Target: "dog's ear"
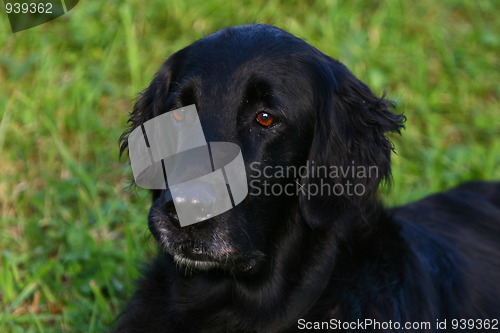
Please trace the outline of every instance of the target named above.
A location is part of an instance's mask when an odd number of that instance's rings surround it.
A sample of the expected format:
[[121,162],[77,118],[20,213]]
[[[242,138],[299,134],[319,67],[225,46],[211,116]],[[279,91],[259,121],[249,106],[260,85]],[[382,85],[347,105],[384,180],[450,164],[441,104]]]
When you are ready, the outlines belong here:
[[164,63],[156,74],[148,87],[139,94],[128,120],[128,126],[124,133],[120,136],[119,142],[120,150],[120,157],[128,147],[128,136],[133,130],[147,121],[167,111],[165,108],[170,95],[172,82],[175,82],[175,78],[176,68],[180,67],[180,62],[186,49],[184,49],[169,57]]
[[[185,48],[168,58],[155,75],[152,81],[148,87],[140,93],[130,114],[128,121],[128,127],[119,138],[120,158],[128,147],[128,137],[133,130],[149,120],[167,111],[166,108],[170,95],[172,82],[175,82],[175,76],[176,70],[180,65]],[[162,191],[156,190],[152,190],[152,195],[153,203],[160,195]]]
[[[314,80],[313,85],[316,117],[314,135],[309,155],[309,174],[302,181],[305,190],[300,198],[300,207],[304,218],[311,227],[317,229],[325,228],[340,220],[348,220],[365,211],[373,204],[379,183],[384,179],[389,180],[391,171],[390,158],[393,147],[385,134],[389,132],[398,132],[402,129],[405,118],[402,114],[395,114],[390,109],[395,107],[394,103],[382,97],[378,99],[367,86],[359,80],[342,64],[330,58],[326,58],[314,64],[313,75]],[[321,172],[320,167],[326,167],[327,173]],[[315,174],[313,168],[317,170]]]

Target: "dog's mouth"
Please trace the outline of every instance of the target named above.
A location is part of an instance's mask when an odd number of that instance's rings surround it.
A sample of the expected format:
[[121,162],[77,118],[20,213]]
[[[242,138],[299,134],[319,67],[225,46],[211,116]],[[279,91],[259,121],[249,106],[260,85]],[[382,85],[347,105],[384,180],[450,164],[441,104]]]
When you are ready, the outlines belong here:
[[153,234],[158,241],[165,252],[171,257],[179,268],[185,268],[195,271],[206,271],[216,269],[220,269],[225,271],[240,272],[246,273],[254,270],[264,256],[260,251],[250,250],[241,250],[234,247],[229,236],[224,229],[220,230],[214,230],[209,233],[203,233],[199,234],[196,226],[192,227],[180,227],[177,215],[174,210],[157,210],[155,208],[150,216],[150,228]]
[[244,272],[248,272],[254,269],[262,255],[258,254],[254,254],[242,256],[235,252],[219,254],[214,254],[204,251],[200,246],[194,246],[182,245],[173,251],[171,250],[167,250],[177,265],[181,267],[185,267],[197,271],[204,271],[214,269],[218,269]]
[[207,270],[219,267],[224,267],[224,260],[222,260],[215,255],[210,253],[206,250],[205,250],[201,244],[194,244],[186,242],[178,246],[173,249],[167,249],[167,252],[172,256],[174,260],[177,265],[185,267],[196,270]]
[[173,255],[174,260],[179,266],[183,266],[191,269],[198,270],[208,270],[222,266],[220,262],[207,260],[196,260],[177,254]]

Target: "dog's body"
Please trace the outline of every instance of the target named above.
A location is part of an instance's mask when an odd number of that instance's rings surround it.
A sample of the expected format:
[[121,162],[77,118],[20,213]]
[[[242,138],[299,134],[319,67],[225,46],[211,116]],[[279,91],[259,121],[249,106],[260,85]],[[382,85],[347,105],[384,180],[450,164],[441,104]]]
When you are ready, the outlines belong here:
[[[307,195],[301,190],[295,195],[250,195],[235,208],[207,221],[180,228],[169,191],[154,191],[149,226],[160,245],[159,255],[146,272],[133,299],[120,318],[116,332],[293,332],[304,329],[340,331],[375,330],[373,326],[359,326],[359,320],[371,319],[383,325],[383,331],[411,331],[404,323],[431,323],[413,331],[438,331],[438,324],[446,320],[450,330],[451,320],[478,319],[469,331],[480,332],[485,319],[493,321],[500,318],[500,185],[478,182],[465,184],[451,191],[432,196],[410,205],[384,210],[375,197],[380,181],[390,176],[390,155],[392,146],[383,133],[401,130],[403,117],[390,112],[391,102],[375,96],[342,65],[299,39],[279,29],[264,25],[252,25],[226,29],[201,40],[171,56],[138,101],[131,117],[131,127],[122,138],[122,149],[126,149],[126,139],[131,130],[159,115],[182,106],[196,104],[207,141],[231,141],[241,146],[249,179],[261,179],[263,174],[256,171],[252,163],[274,168],[284,166],[297,168],[312,160],[318,165],[347,167],[352,164],[377,167],[377,177],[359,179],[346,173],[328,180],[332,185],[361,184],[364,190],[361,195]],[[290,177],[275,177],[269,180],[278,186],[293,184],[298,180]],[[297,183],[307,188],[320,182],[317,178],[301,178]]]

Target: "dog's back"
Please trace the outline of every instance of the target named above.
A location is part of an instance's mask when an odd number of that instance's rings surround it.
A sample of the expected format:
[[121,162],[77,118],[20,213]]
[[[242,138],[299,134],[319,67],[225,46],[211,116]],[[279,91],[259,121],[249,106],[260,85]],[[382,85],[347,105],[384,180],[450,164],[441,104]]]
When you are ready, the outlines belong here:
[[500,262],[498,258],[500,251],[500,183],[477,182],[464,183],[449,191],[430,196],[414,203],[392,209],[390,213],[395,222],[400,225],[401,234],[407,245],[408,257],[413,259],[408,262],[408,281],[415,281],[415,288],[426,288],[422,292],[428,297],[435,298],[434,304],[436,317],[461,319],[500,318],[500,308],[498,304],[500,297]]

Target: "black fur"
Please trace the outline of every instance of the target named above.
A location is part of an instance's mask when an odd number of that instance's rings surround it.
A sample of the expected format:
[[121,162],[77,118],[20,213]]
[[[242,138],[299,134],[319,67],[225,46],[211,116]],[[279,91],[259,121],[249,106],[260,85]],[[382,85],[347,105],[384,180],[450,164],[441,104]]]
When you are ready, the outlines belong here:
[[[404,117],[392,112],[393,103],[384,98],[378,98],[344,66],[301,40],[277,28],[265,25],[250,25],[225,29],[198,41],[170,57],[138,100],[130,118],[130,127],[121,138],[121,152],[127,149],[127,137],[131,130],[153,117],[185,105],[196,104],[207,141],[227,141],[236,143],[241,147],[249,179],[263,180],[251,163],[259,162],[261,166],[304,166],[309,161],[328,166],[376,166],[379,177],[357,178],[349,174],[324,180],[328,185],[360,183],[366,191],[360,195],[280,195],[276,196],[250,195],[237,207],[208,221],[182,228],[178,224],[169,191],[154,191],[148,226],[160,245],[158,257],[145,273],[132,300],[118,320],[116,332],[299,332],[299,318],[307,322],[354,321],[367,318],[383,322],[431,322],[432,328],[413,331],[437,331],[436,320],[447,320],[448,330],[452,319],[498,319],[500,315],[500,185],[481,182],[468,183],[450,191],[432,196],[412,204],[392,209],[383,209],[375,197],[379,183],[390,178],[390,158],[392,146],[385,133],[401,131]],[[217,267],[201,269],[173,261],[175,255],[197,260],[218,262]],[[274,126],[264,128],[255,121],[256,114],[264,110],[277,118]],[[270,182],[283,186],[297,182],[294,177],[274,177]],[[302,186],[321,185],[319,178],[305,177],[298,180]]]

